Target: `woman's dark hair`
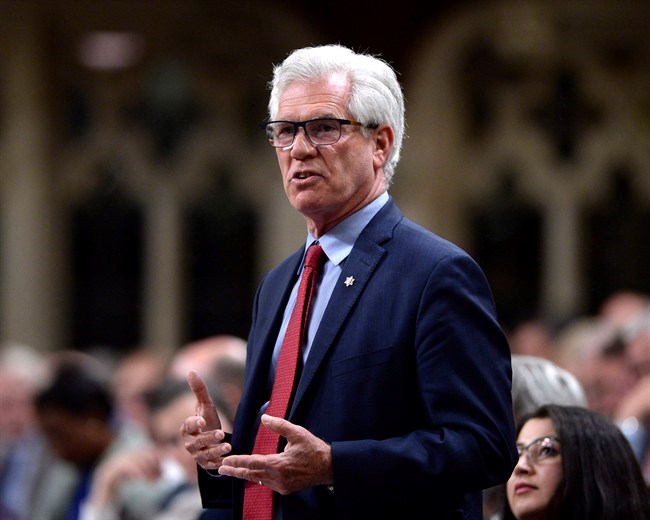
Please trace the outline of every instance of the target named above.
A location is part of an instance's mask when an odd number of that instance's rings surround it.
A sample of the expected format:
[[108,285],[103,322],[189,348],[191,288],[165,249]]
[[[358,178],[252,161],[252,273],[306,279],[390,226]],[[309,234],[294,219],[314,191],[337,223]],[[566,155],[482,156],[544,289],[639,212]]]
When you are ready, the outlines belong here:
[[[650,518],[650,493],[643,478],[640,467],[627,440],[616,425],[607,417],[597,412],[581,407],[553,405],[545,405],[523,418],[518,427],[518,433],[528,420],[538,418],[550,418],[561,444],[563,478],[554,497],[557,510],[552,517],[559,519],[630,520],[644,520]],[[515,518],[506,500],[503,518],[507,520]]]

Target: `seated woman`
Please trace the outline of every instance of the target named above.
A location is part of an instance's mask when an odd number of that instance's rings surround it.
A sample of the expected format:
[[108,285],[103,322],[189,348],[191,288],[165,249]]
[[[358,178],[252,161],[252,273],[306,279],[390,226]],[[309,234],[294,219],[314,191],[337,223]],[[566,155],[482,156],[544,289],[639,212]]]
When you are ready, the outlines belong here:
[[613,519],[640,520],[650,518],[650,492],[646,487],[637,461],[627,441],[619,429],[605,416],[585,408],[570,406],[546,405],[524,418],[519,426],[517,442],[520,458],[507,484],[507,500],[503,518],[516,520],[546,518],[569,519]]

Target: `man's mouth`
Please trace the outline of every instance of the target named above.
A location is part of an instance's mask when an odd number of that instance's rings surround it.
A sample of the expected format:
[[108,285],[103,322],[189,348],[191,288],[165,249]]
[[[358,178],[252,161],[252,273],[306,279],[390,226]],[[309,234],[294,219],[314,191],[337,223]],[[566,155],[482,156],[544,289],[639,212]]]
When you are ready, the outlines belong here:
[[292,180],[303,180],[314,176],[317,175],[311,172],[303,171],[302,172],[298,172],[296,173],[292,176]]

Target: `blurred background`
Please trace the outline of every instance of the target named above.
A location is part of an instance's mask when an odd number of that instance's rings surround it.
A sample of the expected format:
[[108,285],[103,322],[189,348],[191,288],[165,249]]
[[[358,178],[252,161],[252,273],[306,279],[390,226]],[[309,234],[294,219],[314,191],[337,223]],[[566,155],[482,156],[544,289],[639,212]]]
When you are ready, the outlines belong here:
[[271,67],[298,46],[337,42],[384,57],[399,71],[407,101],[407,139],[391,193],[407,216],[467,249],[484,269],[492,287],[503,326],[509,331],[531,318],[559,324],[596,311],[607,297],[619,291],[650,292],[650,2],[630,0],[403,1],[393,5],[374,2],[332,2],[174,0],[0,0],[0,344],[23,343],[41,350],[110,348],[121,352],[142,344],[172,351],[185,343],[220,333],[246,337],[255,287],[263,273],[302,244],[305,224],[285,200],[274,152],[258,126],[265,117]]

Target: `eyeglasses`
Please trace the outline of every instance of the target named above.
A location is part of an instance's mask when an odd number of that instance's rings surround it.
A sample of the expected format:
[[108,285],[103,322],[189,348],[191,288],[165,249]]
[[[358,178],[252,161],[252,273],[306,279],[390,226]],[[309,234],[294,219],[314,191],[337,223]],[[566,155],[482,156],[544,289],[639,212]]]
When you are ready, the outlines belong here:
[[299,128],[302,127],[311,143],[316,146],[323,145],[329,145],[337,143],[341,136],[341,129],[342,125],[351,125],[369,128],[377,128],[379,125],[369,125],[356,121],[344,119],[328,118],[318,118],[307,121],[297,122],[281,120],[266,122],[264,126],[269,143],[274,147],[288,147],[292,145]]
[[529,463],[536,463],[542,460],[560,455],[560,442],[558,437],[554,436],[544,436],[534,440],[526,446],[517,445],[518,454],[520,458],[525,453]]

